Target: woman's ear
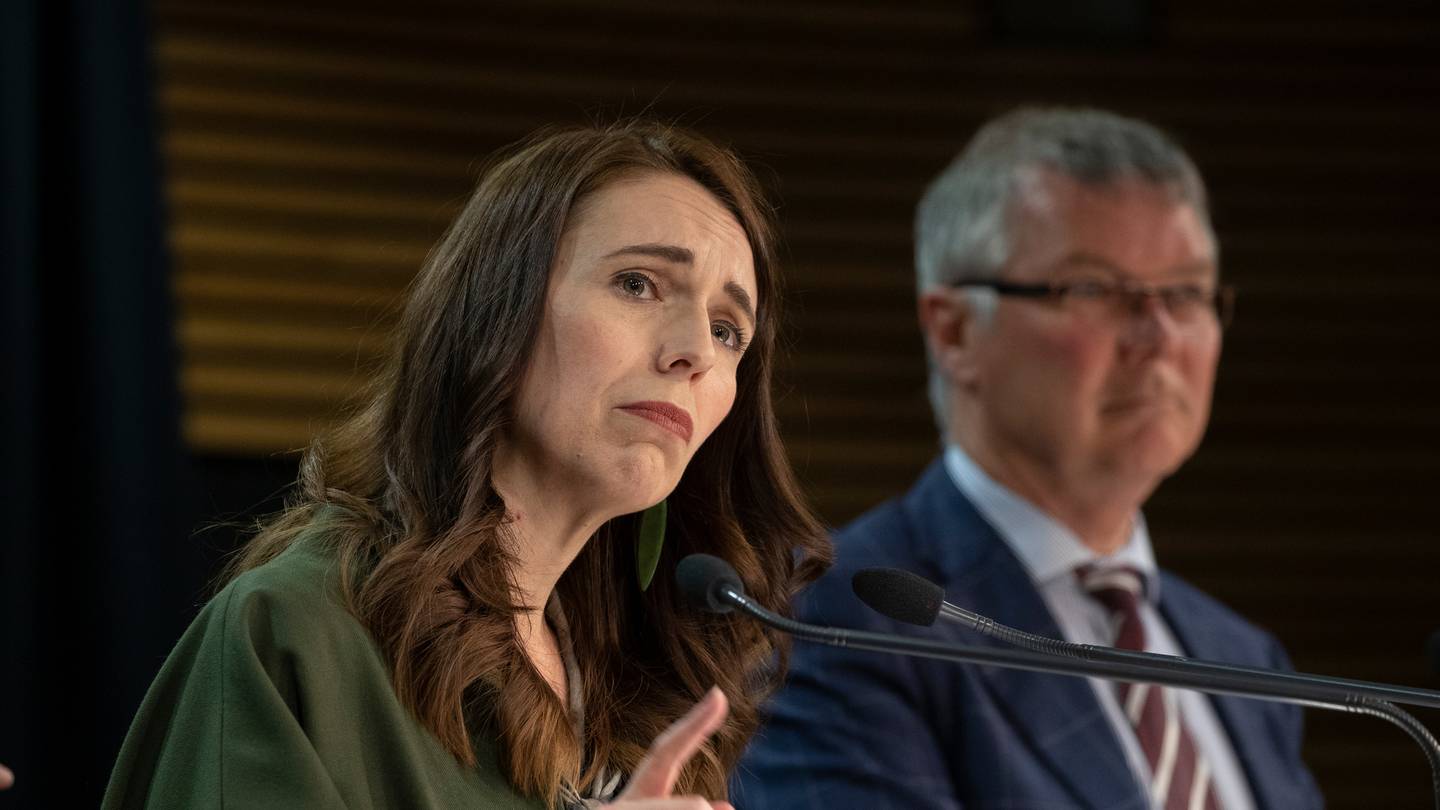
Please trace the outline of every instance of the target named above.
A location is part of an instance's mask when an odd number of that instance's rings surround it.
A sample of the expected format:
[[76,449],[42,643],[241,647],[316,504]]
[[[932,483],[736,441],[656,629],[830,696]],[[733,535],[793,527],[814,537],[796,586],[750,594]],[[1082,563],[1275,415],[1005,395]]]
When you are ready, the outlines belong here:
[[980,311],[975,301],[963,291],[945,287],[936,287],[921,293],[917,300],[917,313],[923,335],[933,362],[954,385],[964,386],[975,382],[978,369],[978,346],[980,333],[986,313]]

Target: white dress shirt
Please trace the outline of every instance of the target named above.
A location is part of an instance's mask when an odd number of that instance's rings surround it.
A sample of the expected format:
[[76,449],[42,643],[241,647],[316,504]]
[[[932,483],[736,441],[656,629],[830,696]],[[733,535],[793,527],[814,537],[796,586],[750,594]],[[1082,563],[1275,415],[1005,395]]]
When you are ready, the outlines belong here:
[[[964,451],[954,444],[946,446],[945,464],[952,481],[1022,562],[1067,642],[1112,645],[1116,631],[1107,609],[1082,588],[1074,573],[1077,567],[1095,562],[1105,566],[1129,566],[1139,571],[1146,583],[1140,610],[1148,652],[1177,655],[1184,653],[1157,609],[1160,581],[1144,518],[1137,511],[1127,544],[1113,554],[1101,556],[1084,545],[1074,533],[1029,502],[990,478]],[[1197,747],[1210,764],[1214,788],[1223,810],[1253,810],[1254,802],[1246,777],[1225,731],[1209,700],[1202,693],[1174,688],[1185,724]],[[1114,684],[1095,678],[1088,678],[1120,742],[1141,785],[1150,784],[1150,769],[1134,732],[1118,703]]]

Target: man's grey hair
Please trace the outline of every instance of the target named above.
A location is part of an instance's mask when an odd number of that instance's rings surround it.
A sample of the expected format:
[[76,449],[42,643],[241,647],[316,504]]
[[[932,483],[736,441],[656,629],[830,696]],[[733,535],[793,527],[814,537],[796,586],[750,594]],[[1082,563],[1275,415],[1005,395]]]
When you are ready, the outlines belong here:
[[[1059,173],[1084,184],[1099,186],[1137,179],[1165,188],[1179,201],[1193,206],[1209,228],[1209,218],[1204,184],[1193,162],[1179,145],[1153,125],[1100,110],[1077,108],[1020,108],[984,124],[959,156],[931,183],[917,207],[915,231],[917,286],[919,292],[968,280],[995,279],[1013,254],[1009,219],[1022,195],[1042,170]],[[946,380],[931,361],[929,385],[931,404],[943,435],[947,430]],[[994,308],[995,297],[980,289],[971,299],[984,318]]]

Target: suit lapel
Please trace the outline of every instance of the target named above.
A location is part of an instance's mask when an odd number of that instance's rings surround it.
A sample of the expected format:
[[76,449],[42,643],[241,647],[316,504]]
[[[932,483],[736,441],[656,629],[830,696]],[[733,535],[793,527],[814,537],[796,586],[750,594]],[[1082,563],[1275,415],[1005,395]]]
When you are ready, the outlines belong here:
[[[1085,678],[988,667],[974,667],[981,680],[1001,710],[1035,754],[1074,795],[1077,806],[1093,808],[1145,807],[1145,799],[1090,683]],[[948,600],[1027,632],[1058,638],[1061,632],[1021,563],[952,483],[941,464],[932,465],[909,505],[917,532],[930,533],[921,546],[939,550],[938,562]],[[950,625],[943,631],[957,642],[1005,647],[1004,643]]]
[[[1274,752],[1264,743],[1268,738],[1261,714],[1249,699],[1223,695],[1207,695],[1218,715],[1244,771],[1258,807],[1283,807],[1289,803],[1289,787],[1268,777],[1284,770],[1274,762]],[[1201,618],[1202,614],[1177,594],[1175,588],[1162,588],[1160,611],[1187,655],[1199,659],[1222,662],[1230,659],[1223,636],[1211,631],[1210,625]]]

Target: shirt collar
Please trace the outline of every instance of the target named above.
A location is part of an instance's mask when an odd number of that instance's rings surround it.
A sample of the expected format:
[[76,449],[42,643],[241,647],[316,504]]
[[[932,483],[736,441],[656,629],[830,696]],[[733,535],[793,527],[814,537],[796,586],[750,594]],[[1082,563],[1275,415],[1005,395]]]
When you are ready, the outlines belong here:
[[1143,514],[1137,511],[1127,543],[1111,555],[1100,555],[1084,545],[1071,530],[1025,499],[991,478],[956,444],[946,444],[944,458],[946,470],[959,491],[970,501],[1022,563],[1036,583],[1043,585],[1072,574],[1080,565],[1127,566],[1136,569],[1145,581],[1145,599],[1158,604],[1159,586],[1158,570]]

